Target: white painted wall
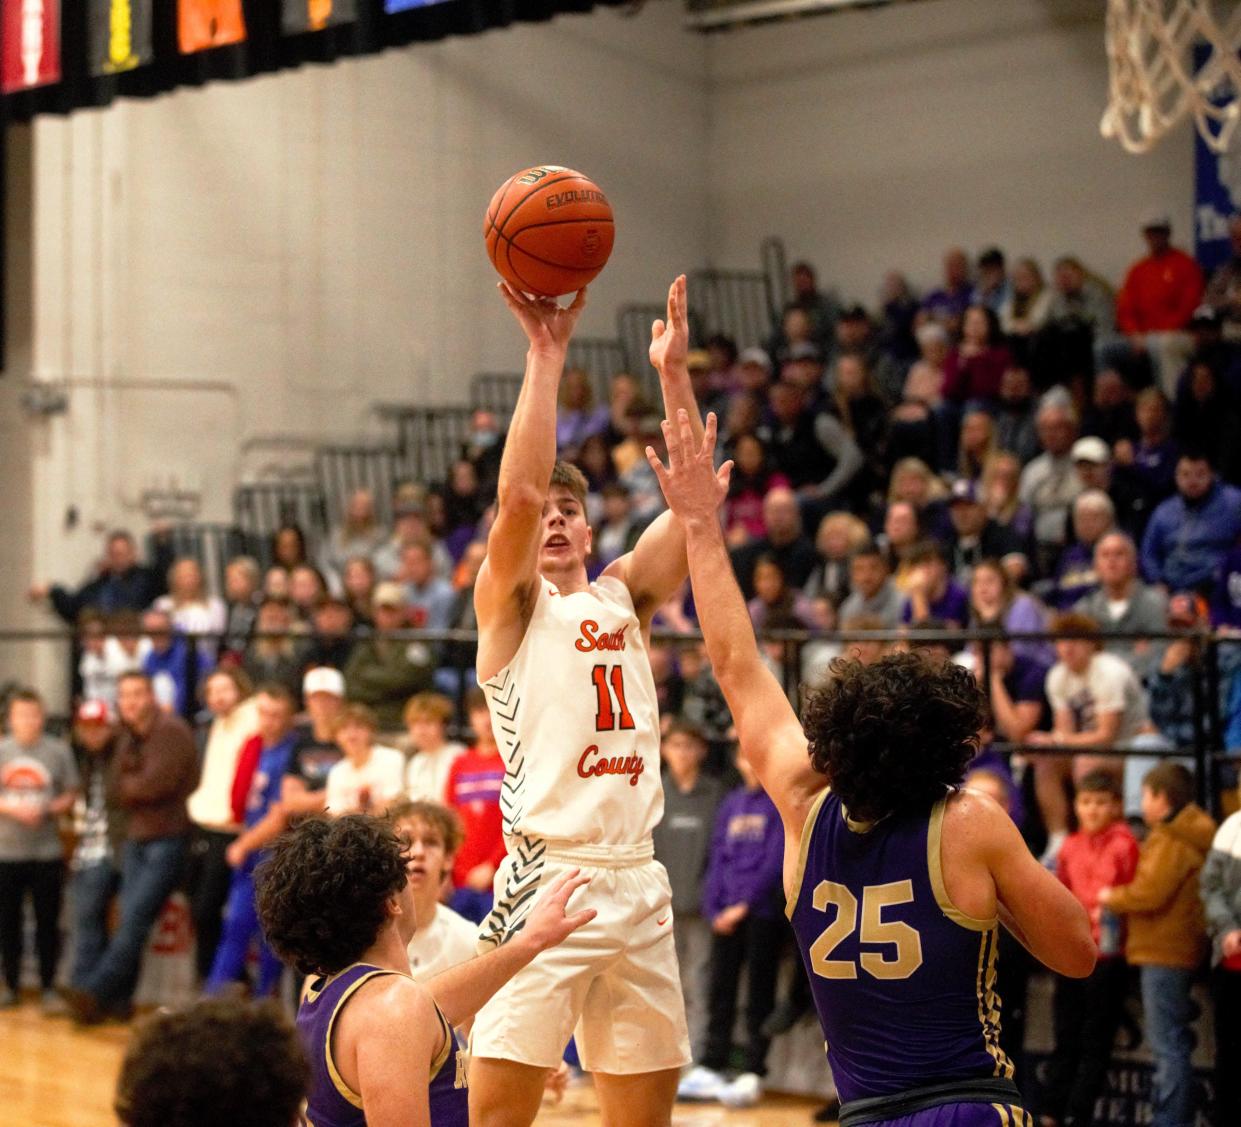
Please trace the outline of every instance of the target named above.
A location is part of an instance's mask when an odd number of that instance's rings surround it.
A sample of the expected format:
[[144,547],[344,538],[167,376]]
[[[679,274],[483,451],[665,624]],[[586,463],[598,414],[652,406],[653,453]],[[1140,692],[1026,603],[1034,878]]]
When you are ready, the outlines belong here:
[[[521,370],[525,342],[498,297],[482,240],[483,211],[495,187],[523,166],[550,161],[581,168],[606,187],[618,216],[618,240],[611,263],[593,290],[582,332],[611,335],[615,307],[627,298],[660,298],[673,274],[704,261],[708,236],[698,172],[704,167],[707,130],[705,43],[680,30],[677,9],[668,3],[631,20],[611,10],[205,89],[35,123],[34,371],[39,378],[71,382],[70,412],[38,425],[47,457],[33,467],[40,514],[35,569],[74,578],[98,550],[98,530],[113,523],[139,523],[142,491],[175,484],[204,495],[198,519],[227,519],[233,482],[263,460],[262,436],[294,433],[313,439],[352,439],[374,428],[374,401],[465,401],[465,379],[479,370]],[[74,504],[84,513],[78,532],[65,534],[58,516]]]
[[[31,130],[14,126],[6,137],[4,171],[6,177],[4,262],[7,296],[4,310],[6,341],[5,367],[0,376],[0,506],[7,533],[0,538],[0,610],[0,628],[23,629],[40,625],[40,618],[23,596],[29,580],[35,524],[30,472],[35,451],[34,436],[21,406],[21,393],[30,368],[31,317],[30,273],[31,269],[30,207],[31,195]],[[0,682],[28,677],[33,650],[25,644],[0,642]]]
[[[942,248],[959,241],[973,251],[990,242],[1046,260],[1069,249],[1114,278],[1137,252],[1136,216],[1153,204],[1168,206],[1187,242],[1192,191],[1190,131],[1169,137],[1153,156],[1132,158],[1097,133],[1106,87],[1100,5],[1079,0],[930,0],[701,38],[683,31],[675,0],[652,0],[632,19],[611,10],[164,97],[35,123],[26,195],[10,191],[10,235],[10,252],[28,263],[9,272],[10,372],[0,391],[5,458],[0,484],[30,518],[28,543],[0,549],[20,578],[79,579],[98,551],[100,531],[113,524],[140,526],[143,491],[175,485],[203,495],[199,519],[227,519],[234,480],[276,457],[264,436],[301,434],[310,442],[374,433],[373,401],[462,400],[469,373],[520,367],[523,342],[495,295],[481,240],[481,214],[494,186],[519,167],[547,160],[578,166],[606,186],[618,213],[618,246],[583,320],[583,333],[611,335],[618,303],[659,297],[673,272],[698,265],[754,266],[761,238],[776,233],[849,295],[870,301],[885,270],[902,267],[921,285],[935,281]],[[18,380],[30,375],[71,385],[69,413],[30,423],[10,409]],[[20,612],[6,594],[5,622]]]
[[1082,0],[925,0],[712,36],[708,55],[712,113],[707,183],[711,189],[712,253],[722,266],[746,263],[756,238],[775,233],[787,240],[791,255],[809,257],[846,295],[871,304],[885,271],[900,267],[919,285],[937,281],[942,250],[958,243],[973,253],[994,242],[1014,256],[1033,254],[1045,264],[1069,250],[1114,280],[1140,251],[1139,216],[1154,204],[1172,212],[1178,242],[1192,243],[1192,147],[1190,130],[1182,127],[1149,156],[1133,157],[1100,137],[1098,126],[1108,90],[1101,4]]

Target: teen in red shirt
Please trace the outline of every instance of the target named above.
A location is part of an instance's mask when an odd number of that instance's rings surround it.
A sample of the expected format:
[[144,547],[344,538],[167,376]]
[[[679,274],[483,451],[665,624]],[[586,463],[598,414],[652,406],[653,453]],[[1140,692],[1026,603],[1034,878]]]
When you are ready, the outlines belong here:
[[475,689],[466,695],[467,714],[476,738],[475,744],[455,760],[450,770],[445,795],[445,804],[458,813],[463,827],[464,839],[455,859],[452,876],[456,889],[451,904],[454,910],[474,922],[481,922],[491,909],[493,897],[492,883],[497,869],[507,852],[502,833],[501,789],[505,775],[505,766],[492,732],[489,710],[482,690]]

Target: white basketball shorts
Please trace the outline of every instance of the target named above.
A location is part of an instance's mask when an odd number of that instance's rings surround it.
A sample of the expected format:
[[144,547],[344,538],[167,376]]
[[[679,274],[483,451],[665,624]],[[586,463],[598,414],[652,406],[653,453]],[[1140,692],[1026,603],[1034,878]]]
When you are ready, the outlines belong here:
[[650,842],[635,846],[588,845],[517,838],[495,878],[495,907],[480,931],[480,950],[488,950],[522,925],[539,892],[567,870],[579,867],[592,881],[569,902],[569,912],[594,907],[599,915],[556,947],[545,951],[509,981],[478,1013],[472,1030],[471,1055],[551,1068],[558,1065],[571,1035],[575,1037],[582,1064],[587,1071],[627,1075],[679,1068],[691,1062],[683,998],[675,946],[670,886],[664,867],[654,860]]

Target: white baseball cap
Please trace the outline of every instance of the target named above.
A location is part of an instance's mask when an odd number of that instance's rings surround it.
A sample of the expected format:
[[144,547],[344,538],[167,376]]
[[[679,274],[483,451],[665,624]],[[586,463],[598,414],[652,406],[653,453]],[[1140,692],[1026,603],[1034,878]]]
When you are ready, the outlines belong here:
[[326,666],[314,668],[306,672],[303,681],[303,696],[307,697],[316,692],[325,692],[343,698],[345,694],[345,683],[342,673],[337,669]]

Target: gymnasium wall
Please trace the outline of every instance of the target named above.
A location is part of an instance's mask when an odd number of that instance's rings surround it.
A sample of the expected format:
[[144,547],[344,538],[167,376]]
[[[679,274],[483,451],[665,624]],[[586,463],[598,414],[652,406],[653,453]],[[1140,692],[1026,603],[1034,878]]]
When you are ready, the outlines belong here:
[[[812,258],[846,295],[870,301],[885,270],[900,265],[921,285],[935,280],[944,246],[993,242],[1046,259],[1070,247],[1113,278],[1139,249],[1135,217],[1153,204],[1168,207],[1187,241],[1192,188],[1190,131],[1183,129],[1147,158],[1130,157],[1097,134],[1106,88],[1100,5],[1072,0],[931,0],[704,37],[684,33],[675,0],[653,0],[633,19],[609,11],[234,84],[222,84],[60,119],[41,117],[10,154],[10,253],[26,259],[9,270],[9,378],[0,382],[5,447],[0,486],[31,533],[0,560],[19,577],[0,598],[3,621],[17,621],[12,591],[31,578],[77,579],[98,551],[100,530],[115,523],[144,527],[143,497],[173,491],[198,500],[196,519],[226,520],[234,481],[306,457],[315,442],[376,434],[376,401],[450,401],[464,396],[463,374],[520,367],[522,341],[493,292],[494,277],[481,249],[481,211],[493,185],[524,164],[550,159],[585,167],[607,187],[619,214],[617,253],[595,288],[581,331],[610,336],[618,303],[659,297],[674,271],[697,265],[755,266],[761,238],[781,234],[793,255]],[[30,420],[16,412],[16,385],[31,376],[69,384],[68,413]]]
[[[203,497],[197,520],[227,520],[232,485],[238,477],[304,457],[315,441],[352,439],[375,431],[374,402],[465,401],[465,377],[479,370],[521,370],[525,342],[500,301],[482,243],[482,213],[494,187],[515,170],[542,161],[583,167],[606,186],[620,219],[613,261],[593,292],[581,331],[612,336],[614,308],[626,299],[661,298],[673,273],[704,261],[708,247],[700,174],[706,163],[707,107],[704,42],[681,31],[677,7],[660,3],[633,20],[609,10],[239,83],[221,84],[36,123],[33,204],[36,324],[31,365],[37,377],[71,383],[69,414],[33,423],[46,452],[35,463],[35,574],[75,578],[97,551],[99,528],[115,523],[142,525],[142,495],[170,489]],[[70,531],[62,517],[76,505],[84,518]]]
[[786,238],[792,255],[809,257],[848,296],[872,304],[885,271],[900,266],[920,285],[937,280],[942,249],[959,243],[973,253],[992,242],[1015,256],[1032,253],[1045,264],[1069,249],[1115,281],[1140,250],[1139,216],[1154,205],[1171,212],[1178,242],[1192,243],[1192,134],[1180,128],[1152,154],[1137,158],[1101,138],[1098,125],[1108,90],[1103,40],[1103,4],[1078,0],[924,0],[711,37],[708,58],[712,110],[707,182],[711,191],[713,254],[724,264],[744,261],[756,237],[773,232]]
[[[3,515],[0,560],[0,629],[38,625],[38,619],[23,597],[30,578],[34,521],[32,474],[35,440],[20,404],[25,374],[29,372],[32,317],[30,285],[31,272],[30,205],[31,185],[31,130],[26,127],[10,128],[4,148],[5,206],[4,276],[7,289],[6,314],[6,370],[0,374],[0,511]],[[0,683],[23,676],[28,668],[32,651],[0,642]]]

